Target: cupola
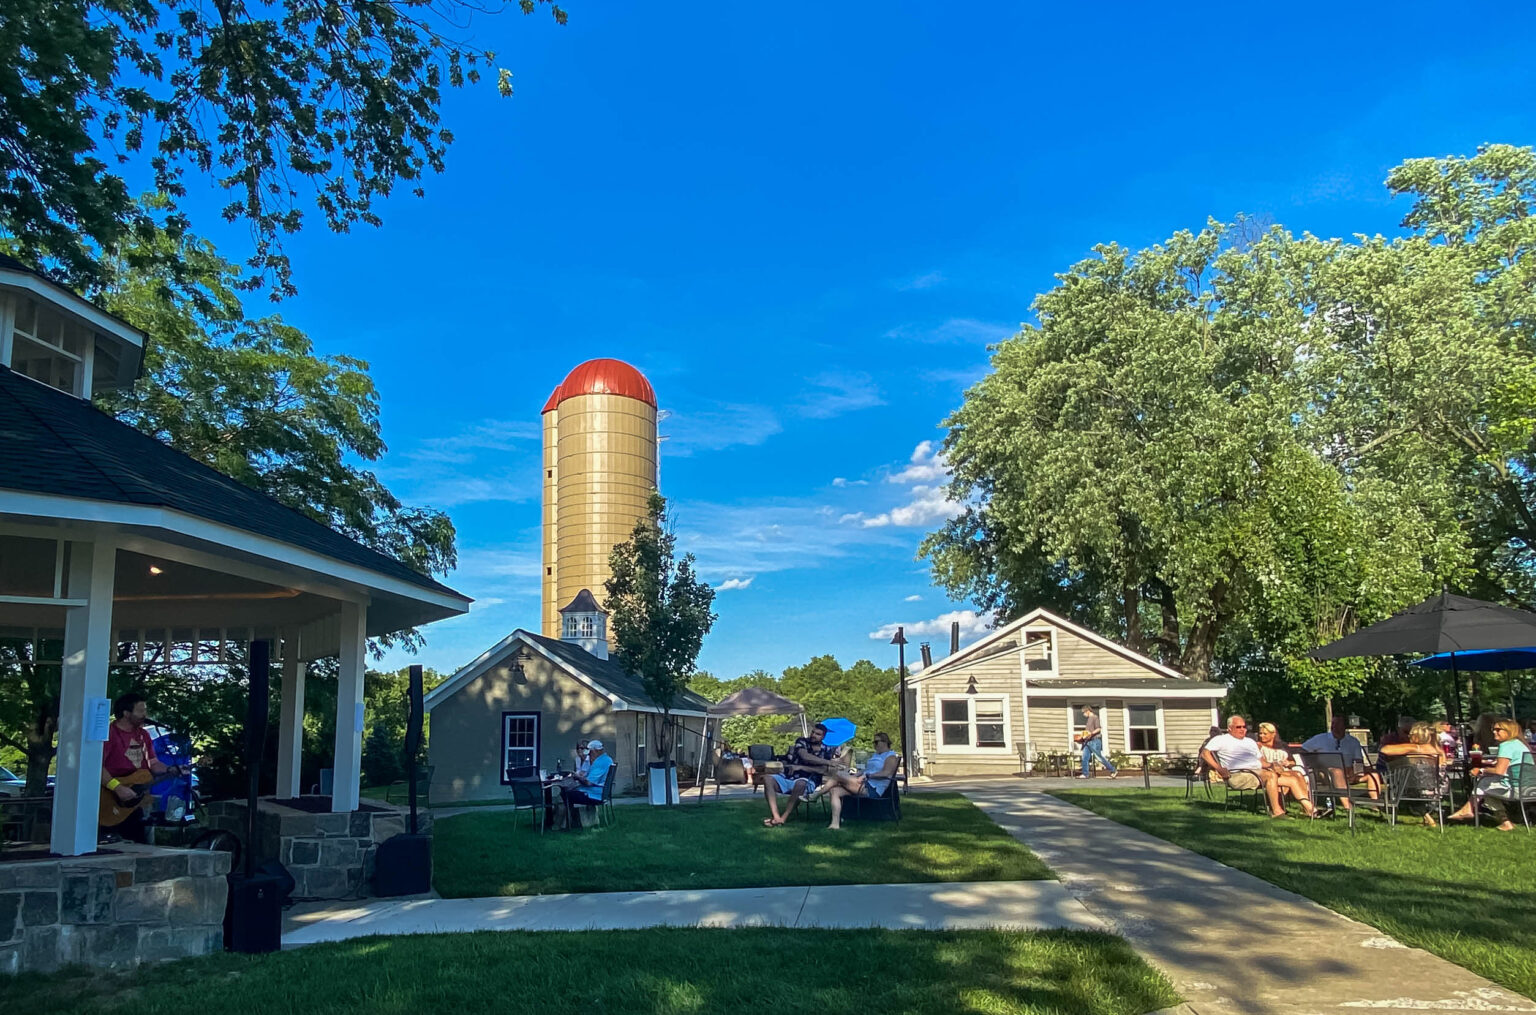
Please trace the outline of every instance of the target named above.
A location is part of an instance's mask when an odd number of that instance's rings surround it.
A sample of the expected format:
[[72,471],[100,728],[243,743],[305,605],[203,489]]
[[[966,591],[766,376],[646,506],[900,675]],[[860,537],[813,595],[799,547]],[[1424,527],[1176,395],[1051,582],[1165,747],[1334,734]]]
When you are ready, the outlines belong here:
[[559,611],[561,618],[561,640],[581,647],[599,659],[608,659],[608,644],[606,634],[606,612],[602,610],[588,589],[583,588],[570,603]]
[[0,364],[22,375],[85,400],[105,391],[130,386],[139,375],[143,355],[144,333],[21,262],[0,253]]

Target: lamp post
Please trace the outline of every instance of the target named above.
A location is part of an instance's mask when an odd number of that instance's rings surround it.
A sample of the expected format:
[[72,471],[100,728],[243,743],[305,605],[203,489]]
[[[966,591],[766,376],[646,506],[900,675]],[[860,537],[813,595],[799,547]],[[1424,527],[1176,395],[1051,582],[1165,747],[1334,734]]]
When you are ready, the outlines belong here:
[[896,633],[890,643],[898,646],[899,686],[899,713],[902,765],[904,777],[909,783],[910,777],[910,760],[909,756],[907,708],[907,688],[904,650],[907,642],[904,636],[904,627],[898,626]]

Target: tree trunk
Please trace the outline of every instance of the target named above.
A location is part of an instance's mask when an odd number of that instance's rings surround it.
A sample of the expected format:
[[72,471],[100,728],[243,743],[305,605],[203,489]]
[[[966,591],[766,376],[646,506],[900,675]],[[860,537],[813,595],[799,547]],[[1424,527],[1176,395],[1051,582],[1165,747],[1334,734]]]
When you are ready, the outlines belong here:
[[1331,728],[1333,719],[1333,698],[1331,695],[1324,698],[1325,714],[1325,727]]
[[670,712],[669,708],[664,708],[662,714],[662,731],[659,741],[662,749],[663,763],[662,776],[664,789],[663,790],[665,803],[669,808],[677,803],[672,794],[673,739],[670,734],[672,725],[670,721]]
[[56,754],[54,739],[57,728],[58,702],[56,698],[49,697],[37,703],[33,721],[26,729],[26,744],[27,772],[24,796],[43,796],[47,794],[47,773]]
[[1138,653],[1145,653],[1147,647],[1144,638],[1139,610],[1140,604],[1140,589],[1135,583],[1126,582],[1123,587],[1122,596],[1124,621],[1127,647]]

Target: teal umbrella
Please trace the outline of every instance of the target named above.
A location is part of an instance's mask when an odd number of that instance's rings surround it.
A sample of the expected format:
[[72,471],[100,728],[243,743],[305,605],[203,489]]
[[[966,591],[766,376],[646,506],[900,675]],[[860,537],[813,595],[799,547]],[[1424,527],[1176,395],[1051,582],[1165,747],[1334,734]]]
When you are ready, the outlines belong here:
[[856,724],[845,718],[831,718],[818,723],[827,731],[822,742],[828,746],[840,746],[852,740],[857,730]]

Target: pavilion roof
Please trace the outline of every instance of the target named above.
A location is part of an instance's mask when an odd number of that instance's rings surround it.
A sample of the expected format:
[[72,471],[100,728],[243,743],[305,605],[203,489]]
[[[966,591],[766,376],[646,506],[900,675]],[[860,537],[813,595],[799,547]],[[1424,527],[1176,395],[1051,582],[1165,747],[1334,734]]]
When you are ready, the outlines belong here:
[[439,593],[467,598],[394,558],[370,548],[176,450],[95,408],[88,402],[22,376],[0,364],[0,488],[120,504],[166,508],[279,541]]

